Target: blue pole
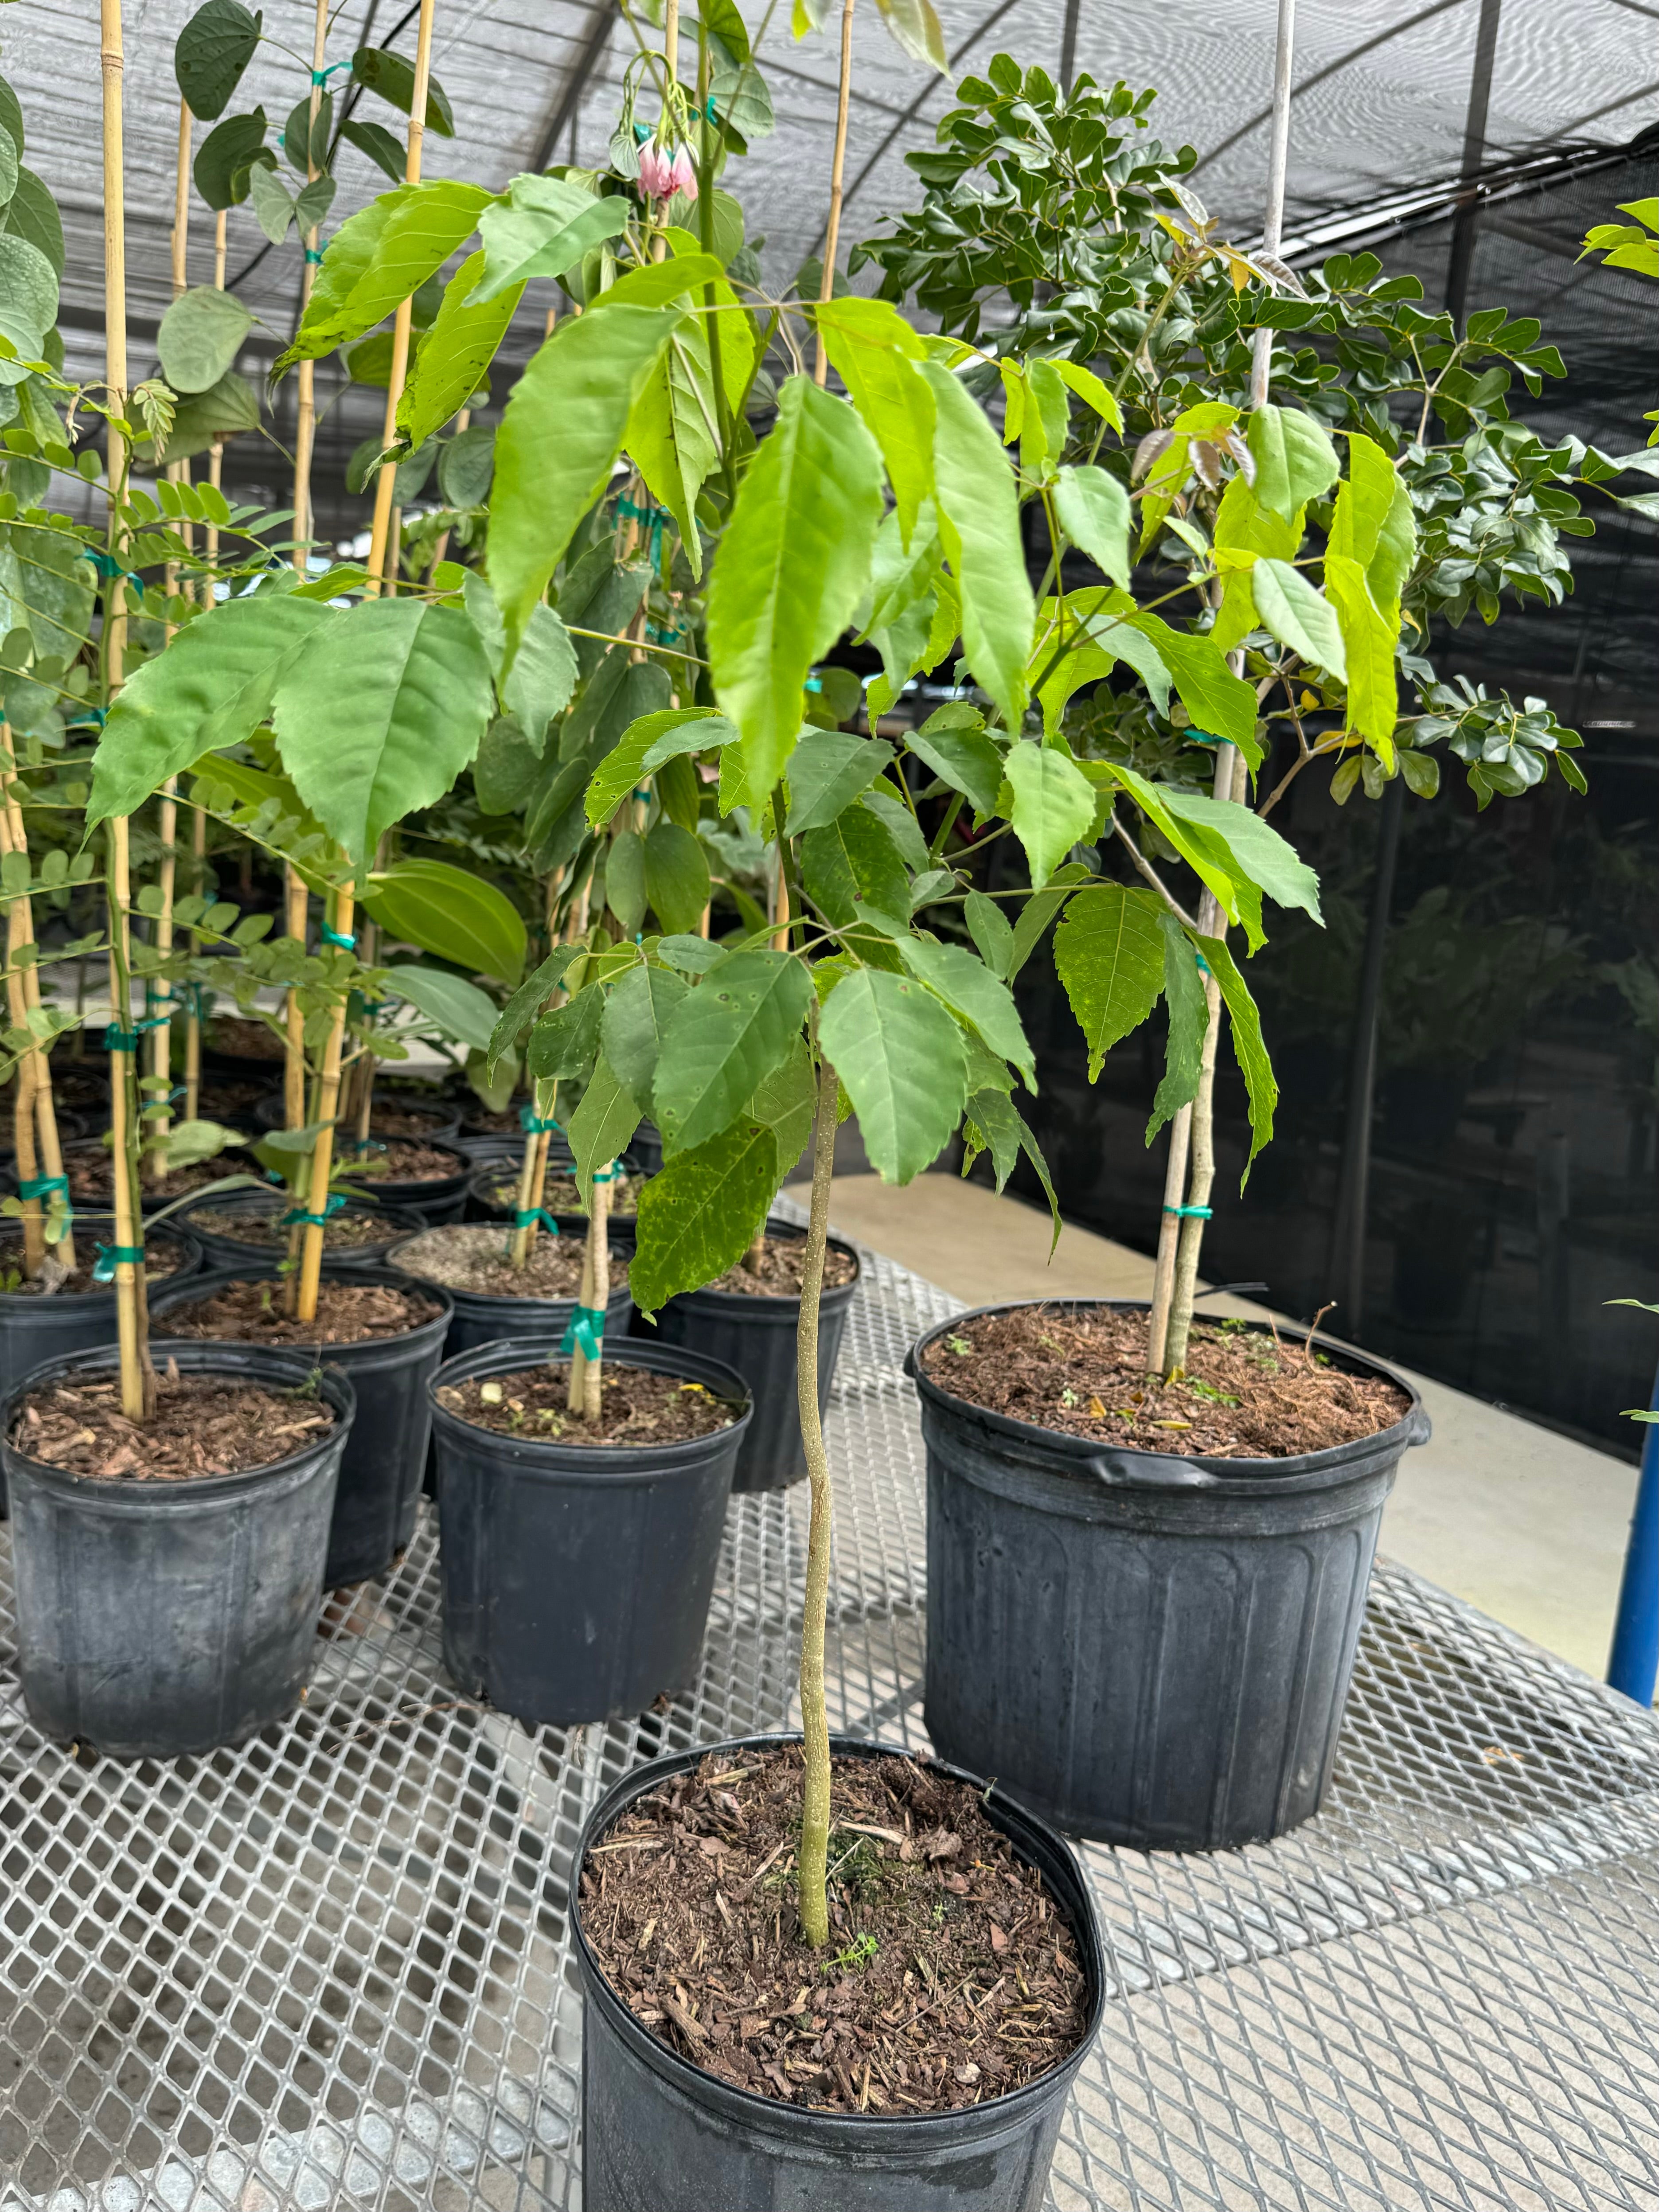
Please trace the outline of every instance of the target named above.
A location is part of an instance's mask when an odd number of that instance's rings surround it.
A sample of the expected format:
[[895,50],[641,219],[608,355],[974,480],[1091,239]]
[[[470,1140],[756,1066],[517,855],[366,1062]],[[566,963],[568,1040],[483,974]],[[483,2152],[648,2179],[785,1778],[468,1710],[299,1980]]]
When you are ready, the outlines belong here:
[[[1644,1443],[1612,1644],[1607,1680],[1610,1685],[1644,1707],[1651,1705],[1659,1674],[1659,1423],[1644,1425]],[[1659,1378],[1656,1375],[1650,1406],[1659,1411]]]

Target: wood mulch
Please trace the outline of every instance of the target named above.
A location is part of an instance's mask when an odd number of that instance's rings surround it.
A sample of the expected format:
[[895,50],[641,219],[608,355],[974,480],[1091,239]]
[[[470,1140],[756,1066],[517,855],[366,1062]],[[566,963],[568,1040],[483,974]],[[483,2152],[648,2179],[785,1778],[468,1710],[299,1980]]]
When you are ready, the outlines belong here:
[[[501,1224],[446,1224],[421,1233],[397,1251],[395,1264],[403,1271],[455,1289],[489,1296],[569,1299],[578,1296],[580,1287],[584,1240],[577,1237],[550,1236],[544,1228],[532,1236],[525,1267],[516,1268],[507,1253],[512,1231]],[[626,1255],[613,1249],[610,1255],[611,1288],[617,1289],[627,1278]]]
[[430,1141],[455,1123],[455,1114],[443,1106],[404,1106],[377,1098],[373,1108],[370,1128],[372,1137],[380,1139],[397,1138]]
[[[65,1273],[49,1246],[40,1273],[32,1280],[23,1279],[21,1273],[21,1250],[20,1239],[8,1238],[4,1249],[9,1264],[0,1274],[0,1287],[9,1294],[46,1296],[107,1291],[112,1297],[115,1285],[97,1281],[93,1273],[97,1257],[92,1242],[83,1232],[76,1240],[77,1267],[70,1273]],[[145,1241],[145,1271],[148,1282],[154,1284],[172,1276],[183,1263],[185,1255],[181,1245],[159,1234]],[[3,1277],[15,1273],[18,1279],[8,1282]]]
[[171,1364],[157,1383],[155,1415],[142,1426],[131,1422],[120,1412],[118,1380],[58,1387],[27,1395],[13,1426],[10,1441],[23,1454],[80,1476],[139,1480],[179,1480],[236,1473],[273,1464],[317,1441],[336,1425],[333,1409],[315,1395],[195,1376],[181,1377]]
[[348,1141],[343,1147],[342,1173],[360,1171],[372,1182],[410,1182],[449,1180],[471,1172],[473,1164],[469,1158],[453,1148],[418,1139],[397,1138],[386,1141],[360,1163],[355,1156],[355,1147]]
[[[800,1297],[805,1266],[805,1242],[804,1232],[793,1233],[769,1232],[759,1252],[753,1251],[707,1287],[719,1291],[759,1297]],[[825,1252],[823,1288],[841,1288],[855,1280],[859,1265],[852,1255],[830,1246]]]
[[226,1284],[206,1298],[172,1308],[155,1321],[157,1335],[272,1344],[344,1344],[405,1334],[436,1316],[438,1303],[416,1289],[325,1279],[319,1285],[316,1317],[303,1322],[283,1311],[284,1286],[280,1280],[266,1278]]
[[[258,1172],[245,1150],[235,1145],[219,1156],[173,1169],[161,1181],[153,1180],[146,1170],[142,1175],[142,1191],[145,1200],[180,1198],[232,1175]],[[100,1144],[67,1147],[64,1156],[70,1199],[77,1206],[107,1208],[113,1204],[113,1157]]]
[[602,1370],[600,1419],[592,1424],[567,1409],[568,1365],[547,1364],[439,1389],[438,1401],[471,1425],[527,1440],[557,1440],[568,1445],[612,1446],[671,1443],[707,1436],[730,1426],[743,1411],[713,1395],[705,1386],[606,1358]]
[[1042,1881],[991,1822],[977,1790],[904,1759],[836,1759],[833,1770],[830,1947],[819,1954],[805,1948],[796,1919],[795,1881],[802,1782],[801,1753],[793,1748],[708,1758],[635,1803],[589,1853],[580,1876],[582,1929],[613,1987],[642,2024],[681,2056],[741,2089],[804,2106],[900,2117],[964,2107],[1018,2088],[1064,2060],[1080,2042],[1087,2021],[1087,1984],[1074,1936]]
[[[193,1210],[186,1224],[198,1224],[206,1231],[263,1249],[285,1249],[289,1233],[279,1213],[212,1206]],[[324,1231],[324,1249],[357,1249],[391,1243],[404,1231],[402,1224],[379,1212],[349,1206],[329,1217]]]
[[216,1018],[207,1024],[204,1037],[208,1050],[229,1057],[281,1064],[285,1058],[285,1042],[262,1023],[250,1019]]
[[[550,1170],[545,1179],[543,1202],[548,1210],[560,1216],[580,1215],[585,1209],[574,1174]],[[611,1218],[633,1218],[637,1212],[639,1194],[648,1178],[627,1174],[617,1176],[611,1187],[611,1196],[609,1212]],[[485,1187],[488,1200],[505,1209],[516,1209],[520,1176],[516,1169],[505,1169],[494,1182]]]
[[1100,1310],[1078,1314],[1035,1304],[969,1321],[937,1339],[923,1356],[923,1370],[939,1387],[972,1404],[1055,1431],[1166,1455],[1267,1458],[1295,1456],[1382,1432],[1406,1416],[1410,1401],[1395,1385],[1349,1373],[1295,1336],[1273,1337],[1240,1321],[1194,1323],[1184,1374],[1171,1382],[1147,1375],[1146,1311]]

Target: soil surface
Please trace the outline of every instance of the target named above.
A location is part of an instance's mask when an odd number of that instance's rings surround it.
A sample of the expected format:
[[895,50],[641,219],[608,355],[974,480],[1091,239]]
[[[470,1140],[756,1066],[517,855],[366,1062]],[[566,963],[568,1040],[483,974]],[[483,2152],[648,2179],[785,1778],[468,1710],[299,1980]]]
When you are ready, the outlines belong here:
[[342,1172],[356,1172],[360,1167],[374,1182],[424,1182],[451,1179],[471,1172],[474,1164],[464,1153],[420,1139],[397,1138],[385,1142],[361,1163],[355,1158],[355,1146],[346,1143]]
[[[289,1231],[277,1212],[267,1213],[216,1206],[196,1210],[190,1218],[209,1231],[264,1250],[286,1247]],[[347,1207],[328,1218],[324,1231],[324,1249],[351,1249],[387,1244],[403,1232],[401,1224],[380,1213]]]
[[[97,1256],[93,1241],[83,1233],[76,1240],[78,1266],[71,1274],[63,1273],[50,1246],[40,1273],[33,1281],[21,1279],[21,1239],[8,1239],[4,1249],[6,1265],[0,1268],[0,1288],[11,1294],[43,1296],[113,1291],[113,1284],[95,1281],[93,1273]],[[171,1277],[184,1262],[185,1252],[179,1244],[159,1236],[146,1243],[146,1279],[152,1285]],[[8,1283],[4,1278],[15,1271],[20,1279]]]
[[706,1387],[607,1358],[601,1372],[601,1419],[592,1424],[567,1408],[568,1366],[546,1364],[439,1389],[437,1400],[461,1419],[493,1432],[534,1440],[556,1439],[569,1445],[633,1445],[694,1439],[730,1426],[743,1411],[713,1395]]
[[[706,1287],[717,1291],[758,1297],[800,1297],[805,1253],[805,1235],[768,1234],[760,1254],[745,1255],[745,1259]],[[858,1269],[854,1257],[831,1246],[826,1249],[823,1281],[824,1288],[842,1287],[856,1279]]]
[[283,1311],[283,1285],[268,1278],[226,1285],[207,1298],[177,1307],[155,1319],[155,1334],[276,1345],[353,1343],[406,1334],[436,1316],[438,1303],[414,1289],[326,1279],[319,1283],[316,1318],[308,1323],[291,1317]]
[[84,1058],[78,1061],[70,1058],[66,1047],[53,1057],[51,1072],[55,1105],[71,1111],[94,1114],[108,1110],[109,1091],[106,1056],[100,1054],[95,1060]]
[[751,2093],[813,2108],[902,2116],[964,2107],[1016,2089],[1065,2060],[1086,2027],[1086,1981],[1075,1939],[1036,1872],[1023,1863],[986,1814],[978,1791],[902,1759],[833,1763],[830,1947],[817,1955],[804,1947],[796,1919],[794,1886],[802,1780],[800,1753],[793,1749],[705,1759],[634,1806],[589,1854],[580,1875],[582,1928],[615,1990],[658,2039],[704,2069]]
[[173,1366],[158,1380],[155,1416],[141,1428],[120,1413],[118,1380],[54,1389],[25,1397],[9,1440],[27,1455],[82,1476],[141,1480],[175,1480],[235,1473],[273,1464],[318,1440],[336,1424],[333,1410],[318,1397],[242,1382],[179,1375]]
[[[258,1173],[255,1164],[240,1146],[230,1146],[222,1155],[174,1169],[158,1182],[143,1172],[140,1183],[144,1198],[172,1200],[187,1195],[230,1175]],[[109,1208],[113,1203],[113,1156],[100,1145],[70,1147],[64,1152],[64,1170],[69,1181],[70,1199],[77,1206]]]
[[381,1139],[401,1138],[426,1141],[434,1138],[440,1130],[453,1126],[457,1117],[453,1111],[438,1103],[431,1106],[404,1106],[376,1098],[371,1119],[371,1136]]
[[204,1034],[206,1049],[228,1057],[246,1059],[276,1064],[284,1061],[285,1043],[261,1023],[250,1019],[217,1017],[207,1024]]
[[237,1117],[251,1117],[258,1103],[269,1093],[269,1085],[263,1079],[204,1076],[198,1092],[199,1112],[202,1118],[223,1121]]
[[489,1136],[520,1138],[525,1134],[520,1118],[520,1108],[515,1105],[499,1112],[491,1112],[478,1105],[465,1109],[462,1123],[462,1134],[473,1138]]
[[1294,1338],[1270,1338],[1244,1322],[1195,1322],[1189,1339],[1188,1368],[1181,1379],[1166,1384],[1146,1372],[1147,1318],[1142,1310],[1073,1315],[1036,1305],[981,1318],[935,1340],[921,1363],[929,1377],[957,1398],[1049,1430],[1165,1455],[1273,1458],[1297,1455],[1378,1433],[1405,1417],[1410,1401],[1392,1383],[1350,1375]]
[[[545,1179],[543,1203],[549,1212],[565,1216],[580,1215],[584,1210],[575,1176],[550,1166]],[[611,1183],[611,1218],[633,1218],[636,1215],[639,1194],[647,1178],[640,1176],[621,1175]],[[489,1201],[508,1209],[516,1209],[519,1177],[517,1170],[505,1170],[495,1182],[486,1186],[485,1195]]]
[[[509,1230],[501,1224],[446,1224],[422,1233],[396,1252],[395,1265],[403,1271],[459,1290],[488,1295],[563,1299],[576,1298],[580,1288],[584,1240],[573,1237],[551,1237],[542,1228],[532,1238],[525,1267],[516,1268],[508,1256]],[[616,1291],[627,1278],[626,1257],[612,1249],[610,1256],[611,1289]]]

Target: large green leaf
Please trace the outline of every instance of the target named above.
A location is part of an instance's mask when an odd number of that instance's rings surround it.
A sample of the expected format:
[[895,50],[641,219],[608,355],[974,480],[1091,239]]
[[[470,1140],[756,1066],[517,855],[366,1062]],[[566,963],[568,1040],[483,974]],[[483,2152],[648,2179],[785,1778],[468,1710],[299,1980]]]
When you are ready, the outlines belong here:
[[796,1041],[786,1061],[759,1084],[741,1119],[752,1119],[773,1129],[777,1139],[781,1170],[785,1173],[799,1158],[811,1134],[817,1109],[817,1083],[811,1054],[803,1038]]
[[[352,58],[351,72],[354,81],[375,93],[405,115],[412,114],[415,83],[414,68],[404,57],[384,47],[358,47]],[[437,78],[429,76],[424,127],[446,138],[455,135],[453,109]]]
[[1133,510],[1127,493],[1109,472],[1095,465],[1060,468],[1055,481],[1054,495],[1059,522],[1072,540],[1107,576],[1127,591],[1130,587],[1133,566],[1131,546]]
[[402,184],[406,175],[407,162],[405,149],[391,131],[380,124],[347,116],[341,120],[340,133],[344,139],[370,158],[395,185]]
[[486,374],[510,323],[522,294],[522,287],[509,287],[483,306],[469,302],[467,295],[483,264],[483,252],[474,252],[447,284],[438,314],[422,337],[413,374],[404,389],[397,412],[398,434],[416,449],[470,402]]
[[618,925],[624,939],[635,939],[642,929],[647,902],[645,873],[644,841],[635,830],[624,829],[613,835],[605,858],[605,884],[607,906]]
[[895,757],[892,746],[880,739],[813,727],[804,730],[788,765],[790,804],[784,834],[791,837],[831,823],[884,773]]
[[204,121],[214,122],[222,114],[258,46],[261,19],[236,0],[204,0],[180,31],[174,47],[174,72],[179,92],[194,116]]
[[457,607],[401,598],[364,601],[338,617],[301,659],[289,665],[276,690],[272,715],[283,764],[313,812],[355,861],[371,856],[382,833],[407,813],[442,798],[474,757],[492,714],[491,686],[484,650],[471,621]]
[[714,562],[708,599],[708,647],[717,698],[740,732],[746,785],[759,801],[775,788],[801,727],[801,690],[809,671],[848,627],[866,582],[882,503],[879,459],[874,442],[850,405],[822,392],[807,377],[794,376],[781,389],[777,424],[750,464]]
[[980,959],[963,947],[921,938],[899,939],[899,950],[906,967],[975,1032],[991,1051],[1019,1068],[1029,1089],[1036,1091],[1035,1057],[1022,1027],[1012,991]]
[[1358,562],[1328,550],[1324,564],[1325,593],[1335,613],[1341,636],[1347,690],[1346,724],[1387,758],[1398,717],[1398,686],[1395,656],[1399,622],[1391,624],[1376,605]]
[[1012,795],[1012,825],[1026,853],[1033,890],[1042,890],[1072,847],[1089,836],[1097,807],[1093,787],[1069,757],[1057,750],[1030,742],[1012,745],[1002,766]]
[[210,132],[197,152],[191,171],[198,191],[209,207],[221,212],[246,199],[249,185],[249,170],[256,156],[263,152],[268,119],[262,107],[247,113],[227,117]]
[[1035,605],[1020,535],[1018,494],[1009,460],[989,421],[961,382],[937,361],[922,365],[935,398],[934,478],[939,534],[960,592],[963,643],[970,669],[1000,708],[1009,731],[1018,732],[1029,692],[1029,663],[1035,623]]
[[963,1170],[965,1177],[981,1144],[992,1152],[996,1190],[1000,1193],[1022,1152],[1030,1163],[1050,1206],[1052,1225],[1050,1258],[1063,1227],[1047,1164],[1032,1133],[1007,1095],[993,1087],[971,1092],[967,1101],[963,1129],[966,1144]]
[[1086,1041],[1089,1081],[1098,1079],[1106,1053],[1146,1019],[1164,986],[1164,944],[1160,925],[1162,908],[1156,894],[1108,883],[1082,889],[1070,902],[1054,937],[1054,965]]
[[980,713],[965,702],[950,702],[938,709],[907,741],[908,746],[951,787],[964,793],[981,817],[994,813],[1003,776],[1003,757],[984,729]]
[[598,198],[570,181],[552,176],[521,175],[511,179],[506,197],[495,202],[480,218],[479,228],[485,257],[483,270],[473,273],[477,306],[534,278],[556,279],[567,274],[592,248],[626,230],[631,204],[625,196]]
[[912,977],[861,968],[839,980],[821,1009],[820,1042],[854,1109],[866,1153],[884,1181],[903,1185],[932,1164],[955,1132],[966,1095],[966,1060],[958,1025],[929,990]]
[[601,1037],[605,1055],[630,1093],[646,1107],[652,1103],[655,1073],[665,1026],[690,988],[679,975],[660,966],[643,963],[633,969],[610,991],[602,1019]]
[[157,348],[163,375],[175,392],[183,394],[201,394],[215,385],[232,368],[254,318],[242,304],[223,291],[209,285],[188,289],[173,301],[162,317],[157,336]]
[[806,832],[800,842],[801,876],[806,892],[832,927],[844,930],[855,923],[859,903],[902,921],[909,912],[909,879],[900,853],[886,824],[861,804],[854,804],[827,825]]
[[759,948],[732,954],[709,970],[678,1007],[666,1026],[653,1097],[666,1152],[693,1149],[725,1128],[738,1115],[758,1085],[788,1057],[811,1000],[811,985],[803,964],[787,954]]
[[234,369],[228,371],[207,391],[185,398],[178,407],[165,447],[157,459],[164,466],[190,458],[235,434],[259,428],[260,412],[258,395],[249,381]]
[[737,1264],[766,1220],[781,1173],[778,1146],[771,1128],[745,1118],[699,1146],[677,1153],[644,1187],[639,1202],[636,1249],[629,1268],[629,1286],[640,1310],[652,1317],[676,1294],[702,1287]]
[[[544,749],[550,720],[568,707],[580,672],[573,640],[558,616],[543,602],[532,605],[520,649],[502,688],[503,705],[515,716],[537,756]],[[489,610],[496,618],[489,635],[479,622],[474,592],[466,592],[469,609],[498,668],[505,638],[498,611],[489,600]],[[486,601],[489,589],[483,586],[477,602]]]
[[708,860],[699,839],[684,827],[667,819],[654,824],[644,839],[644,884],[648,905],[668,935],[695,931],[710,899],[710,878]]
[[1263,557],[1256,562],[1251,578],[1255,609],[1263,625],[1280,641],[1308,662],[1346,680],[1347,672],[1341,627],[1338,613],[1301,570],[1285,562]]
[[[384,933],[466,969],[517,984],[528,946],[525,923],[512,902],[489,879],[447,862],[422,858],[398,860],[390,868],[370,876],[362,901]],[[574,955],[574,948],[560,947],[550,964],[562,969]],[[514,1044],[529,1017],[523,1015],[510,1042]]]
[[92,625],[96,577],[78,537],[20,520],[0,526],[0,616],[4,633],[21,627],[29,631],[35,656],[75,659]]
[[1164,940],[1164,982],[1169,1016],[1164,1073],[1158,1089],[1145,1139],[1149,1146],[1160,1127],[1195,1098],[1200,1075],[1203,1044],[1209,1021],[1208,1002],[1191,944],[1172,916],[1163,913],[1158,921]]
[[1290,522],[1310,501],[1322,496],[1338,478],[1340,465],[1334,446],[1322,427],[1302,410],[1284,410],[1266,404],[1254,410],[1248,423],[1248,442],[1255,465],[1255,499],[1285,521]]
[[1227,1010],[1235,1056],[1245,1080],[1253,1138],[1244,1179],[1248,1179],[1249,1166],[1272,1136],[1279,1090],[1261,1034],[1259,1017],[1255,1002],[1224,940],[1197,934],[1194,939],[1206,961]]
[[1302,908],[1316,921],[1320,919],[1319,878],[1286,840],[1248,805],[1165,787],[1162,793],[1166,807],[1178,822],[1208,828],[1224,843],[1239,872],[1282,907]]
[[246,741],[268,716],[283,673],[313,654],[343,619],[337,611],[287,594],[260,594],[217,607],[182,628],[166,650],[137,669],[112,704],[97,748],[87,820],[89,828],[108,817],[133,812],[161,783],[210,750]]
[[407,963],[391,969],[391,988],[448,1038],[473,1050],[486,1051],[498,1017],[495,1004],[477,986],[445,970]]
[[488,1048],[486,1074],[493,1082],[497,1066],[509,1054],[515,1052],[527,1029],[539,1015],[572,963],[586,957],[586,944],[557,945],[526,980],[518,984],[497,1021]]
[[814,309],[815,325],[823,337],[827,353],[858,411],[878,444],[894,493],[899,533],[904,544],[911,544],[919,511],[933,492],[936,404],[932,389],[919,368],[926,349],[919,336],[890,301],[846,295]]
[[526,1070],[533,1080],[548,1080],[586,1077],[593,1066],[599,1050],[605,994],[597,983],[588,983],[563,1005],[541,1015],[532,1031],[526,1054]]
[[942,28],[932,0],[877,0],[878,8],[893,40],[909,58],[942,73],[950,65]]
[[568,1131],[584,1210],[591,1212],[590,1195],[592,1176],[622,1153],[633,1137],[641,1118],[641,1109],[629,1086],[622,1079],[602,1048],[580,1103],[569,1120]]
[[632,722],[600,763],[587,790],[586,809],[590,826],[597,829],[610,820],[618,805],[645,778],[668,760],[689,753],[721,746],[737,738],[734,727],[722,717],[712,716],[702,708],[663,709]]
[[520,811],[541,779],[541,763],[515,718],[507,714],[494,720],[482,741],[472,769],[474,793],[482,813],[496,817]]
[[448,180],[406,185],[380,197],[348,220],[331,238],[295,338],[275,364],[277,374],[301,359],[315,358],[369,331],[431,278],[471,234],[492,196],[481,187]]
[[6,231],[33,246],[41,253],[61,283],[65,264],[65,246],[61,218],[49,186],[31,169],[25,165],[19,169],[17,184],[6,213]]
[[507,629],[509,659],[576,526],[608,483],[635,396],[681,317],[678,309],[623,305],[566,319],[538,349],[513,389],[497,435],[489,552],[489,574]]

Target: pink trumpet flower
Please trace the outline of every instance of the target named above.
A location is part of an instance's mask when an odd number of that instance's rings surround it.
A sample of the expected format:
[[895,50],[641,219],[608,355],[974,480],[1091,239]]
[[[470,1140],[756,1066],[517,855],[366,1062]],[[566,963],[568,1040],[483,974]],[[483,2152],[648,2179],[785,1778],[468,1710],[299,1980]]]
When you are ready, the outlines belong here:
[[676,152],[671,173],[674,189],[690,201],[697,199],[698,182],[695,168],[688,149],[682,145]]
[[679,192],[694,200],[697,193],[696,173],[687,149],[682,146],[671,157],[665,149],[653,142],[640,149],[640,183],[647,198],[664,202]]

